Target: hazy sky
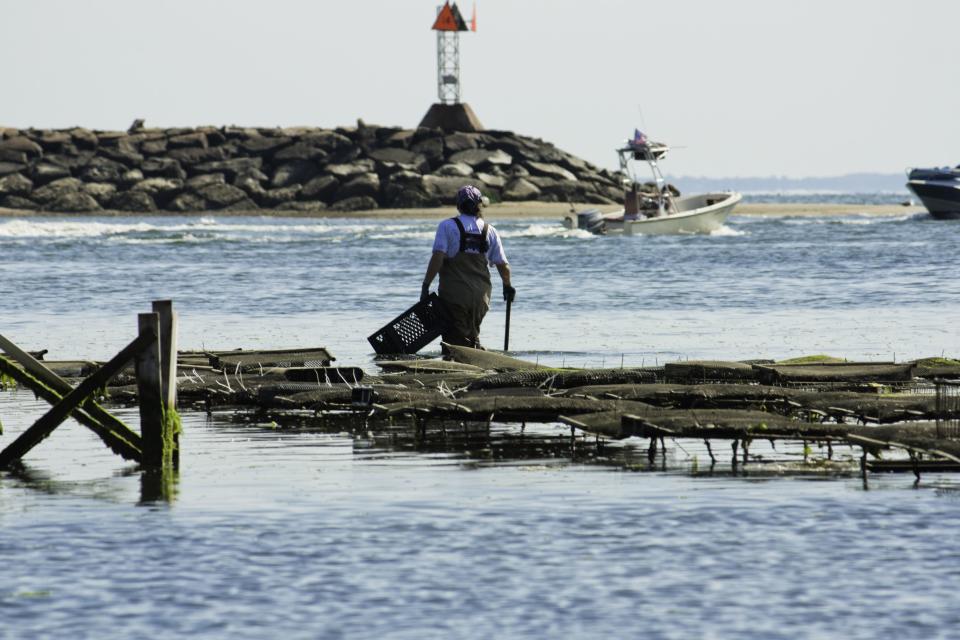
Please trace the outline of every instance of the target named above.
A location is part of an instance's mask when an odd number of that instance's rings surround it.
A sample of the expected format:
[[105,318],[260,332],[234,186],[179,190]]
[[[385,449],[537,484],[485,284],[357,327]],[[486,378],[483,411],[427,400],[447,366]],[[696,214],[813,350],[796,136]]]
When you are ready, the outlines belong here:
[[[486,126],[541,137],[600,166],[615,166],[614,148],[637,127],[676,147],[664,167],[670,174],[718,176],[772,175],[815,176],[865,171],[897,172],[909,165],[960,164],[960,1],[954,0],[660,0],[478,0],[478,32],[461,34],[462,95]],[[438,0],[152,0],[1,0],[3,29],[0,125],[125,129],[134,118],[146,118],[148,126],[241,125],[353,125],[360,116],[366,123],[414,127],[436,97],[436,38],[430,30]],[[460,8],[468,18],[472,2],[464,0]]]

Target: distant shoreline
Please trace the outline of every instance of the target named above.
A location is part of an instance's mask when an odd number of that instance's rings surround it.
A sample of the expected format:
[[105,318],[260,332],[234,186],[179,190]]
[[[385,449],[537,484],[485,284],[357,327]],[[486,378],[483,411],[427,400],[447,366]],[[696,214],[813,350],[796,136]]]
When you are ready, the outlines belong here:
[[[263,209],[247,211],[207,211],[192,213],[180,213],[165,211],[145,213],[107,210],[77,213],[49,212],[0,208],[0,218],[29,218],[52,217],[88,218],[101,217],[275,217],[308,218],[396,218],[400,219],[429,218],[438,219],[452,215],[454,210],[452,206],[443,207],[398,209],[381,209],[365,211],[328,211],[308,212],[284,211]],[[859,215],[880,216],[897,216],[923,213],[925,209],[919,206],[821,203],[739,203],[731,215],[742,215],[776,217],[829,217]],[[490,205],[486,210],[486,217],[492,219],[555,218],[560,219],[570,212],[571,206],[567,203],[531,202],[510,202]],[[573,204],[576,211],[595,207],[603,212],[617,210],[615,205]]]

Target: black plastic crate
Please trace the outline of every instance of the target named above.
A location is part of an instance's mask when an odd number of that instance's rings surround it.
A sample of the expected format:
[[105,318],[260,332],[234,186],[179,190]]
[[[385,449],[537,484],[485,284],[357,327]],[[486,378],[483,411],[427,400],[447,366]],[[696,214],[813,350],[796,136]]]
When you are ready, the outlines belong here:
[[428,299],[417,303],[369,337],[368,340],[377,354],[413,354],[441,335],[449,322],[447,312],[436,293],[431,293]]

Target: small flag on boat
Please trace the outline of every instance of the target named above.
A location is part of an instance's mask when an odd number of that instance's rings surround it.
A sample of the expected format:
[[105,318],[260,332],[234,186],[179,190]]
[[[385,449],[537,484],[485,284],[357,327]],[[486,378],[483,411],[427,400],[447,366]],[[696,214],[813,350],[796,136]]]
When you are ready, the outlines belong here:
[[648,141],[647,137],[638,129],[635,129],[634,137],[630,143],[632,147],[639,148],[645,147],[647,145]]
[[477,21],[476,4],[474,1],[472,8],[472,14],[470,22],[470,30],[476,33],[477,29]]

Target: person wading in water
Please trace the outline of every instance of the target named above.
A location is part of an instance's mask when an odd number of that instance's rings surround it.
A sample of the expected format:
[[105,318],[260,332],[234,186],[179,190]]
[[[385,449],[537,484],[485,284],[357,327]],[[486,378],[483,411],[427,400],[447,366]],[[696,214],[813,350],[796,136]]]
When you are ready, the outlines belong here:
[[481,211],[482,195],[476,187],[468,185],[459,189],[456,200],[459,216],[441,221],[438,227],[433,245],[433,253],[428,265],[421,290],[421,301],[429,297],[429,289],[435,276],[439,274],[438,296],[451,316],[451,323],[442,336],[443,341],[449,344],[483,349],[479,341],[480,325],[489,308],[492,287],[488,264],[495,265],[502,280],[504,300],[512,302],[517,291],[511,286],[511,272],[497,231],[483,220]]

